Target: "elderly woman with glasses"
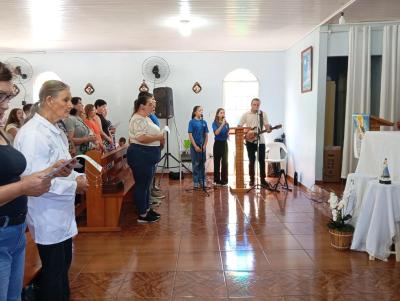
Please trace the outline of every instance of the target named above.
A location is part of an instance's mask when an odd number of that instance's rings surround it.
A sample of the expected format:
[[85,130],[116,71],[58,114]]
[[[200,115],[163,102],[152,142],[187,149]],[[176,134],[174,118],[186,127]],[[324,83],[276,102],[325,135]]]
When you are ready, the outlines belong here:
[[[39,196],[48,191],[50,188],[52,178],[44,176],[50,173],[53,169],[61,165],[63,161],[57,162],[49,168],[44,168],[37,172],[26,176],[21,176],[25,169],[27,164],[24,154],[13,148],[4,132],[0,129],[0,238],[0,300],[20,300],[23,282],[25,250],[25,231],[26,227],[25,220],[27,212],[27,196]],[[10,100],[14,97],[11,71],[6,65],[0,62],[0,119],[4,117],[5,112],[8,110]],[[70,169],[64,168],[55,176],[66,176],[70,173]]]

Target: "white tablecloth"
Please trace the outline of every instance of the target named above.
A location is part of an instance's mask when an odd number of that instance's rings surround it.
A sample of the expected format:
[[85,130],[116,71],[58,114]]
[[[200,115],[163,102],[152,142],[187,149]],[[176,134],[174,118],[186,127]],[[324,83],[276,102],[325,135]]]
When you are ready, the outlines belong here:
[[370,255],[382,260],[388,259],[390,253],[390,247],[395,236],[400,234],[399,224],[400,222],[400,182],[396,182],[389,185],[380,184],[376,179],[368,182],[366,190],[363,198],[361,210],[359,215],[354,234],[351,249],[361,251],[366,251]]
[[362,143],[360,156],[357,167],[356,173],[377,177],[381,175],[383,163],[386,157],[388,160],[389,171],[393,181],[400,181],[400,131],[367,131]]
[[345,215],[349,214],[353,216],[350,222],[353,226],[355,226],[359,215],[361,210],[362,205],[365,192],[369,181],[377,178],[362,174],[352,173],[347,176],[346,186],[343,195],[347,195],[351,188],[351,181],[354,181],[354,191],[351,196],[345,210]]

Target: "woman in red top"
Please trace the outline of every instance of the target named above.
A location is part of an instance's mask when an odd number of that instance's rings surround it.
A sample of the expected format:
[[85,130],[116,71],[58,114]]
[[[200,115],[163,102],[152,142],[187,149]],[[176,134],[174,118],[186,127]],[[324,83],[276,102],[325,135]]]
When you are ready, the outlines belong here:
[[101,136],[101,131],[99,126],[95,120],[93,119],[96,115],[95,107],[91,104],[87,104],[84,109],[85,111],[86,117],[84,121],[84,122],[93,132],[96,137],[96,142],[97,148],[103,152],[105,150],[104,149]]

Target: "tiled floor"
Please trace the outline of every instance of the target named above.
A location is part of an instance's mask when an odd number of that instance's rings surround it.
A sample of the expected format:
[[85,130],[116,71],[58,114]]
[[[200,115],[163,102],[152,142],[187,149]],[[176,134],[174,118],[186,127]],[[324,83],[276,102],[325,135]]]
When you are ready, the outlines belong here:
[[263,300],[284,301],[319,300],[400,300],[400,267],[391,256],[389,262],[370,261],[365,253],[336,251],[330,247],[326,226],[328,209],[325,204],[311,201],[308,195],[299,190],[288,193],[255,192],[239,197],[230,194],[228,188],[214,189],[208,198],[203,192],[186,192],[185,188],[191,186],[190,180],[186,178],[182,185],[177,182],[164,182],[162,186],[168,195],[158,210],[162,215],[160,222],[149,225],[137,225],[132,203],[125,203],[121,220],[123,231],[118,233],[79,234],[74,241],[74,258],[70,276],[73,300],[209,301],[214,300],[258,301]]

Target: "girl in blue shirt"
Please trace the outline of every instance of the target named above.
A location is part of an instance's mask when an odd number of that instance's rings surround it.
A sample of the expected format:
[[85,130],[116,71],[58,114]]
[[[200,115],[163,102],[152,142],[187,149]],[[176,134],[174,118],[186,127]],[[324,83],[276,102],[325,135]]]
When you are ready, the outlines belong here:
[[215,140],[213,148],[214,168],[214,185],[220,185],[225,186],[228,182],[228,145],[227,141],[229,134],[229,125],[226,121],[225,116],[225,112],[223,108],[218,108],[215,117],[212,127],[215,135]]
[[189,123],[188,128],[189,137],[191,144],[190,150],[191,154],[192,161],[193,177],[194,188],[196,189],[202,187],[205,182],[205,162],[206,160],[205,153],[208,140],[208,132],[209,132],[206,121],[203,120],[203,108],[200,106],[194,106],[192,114],[192,118]]

